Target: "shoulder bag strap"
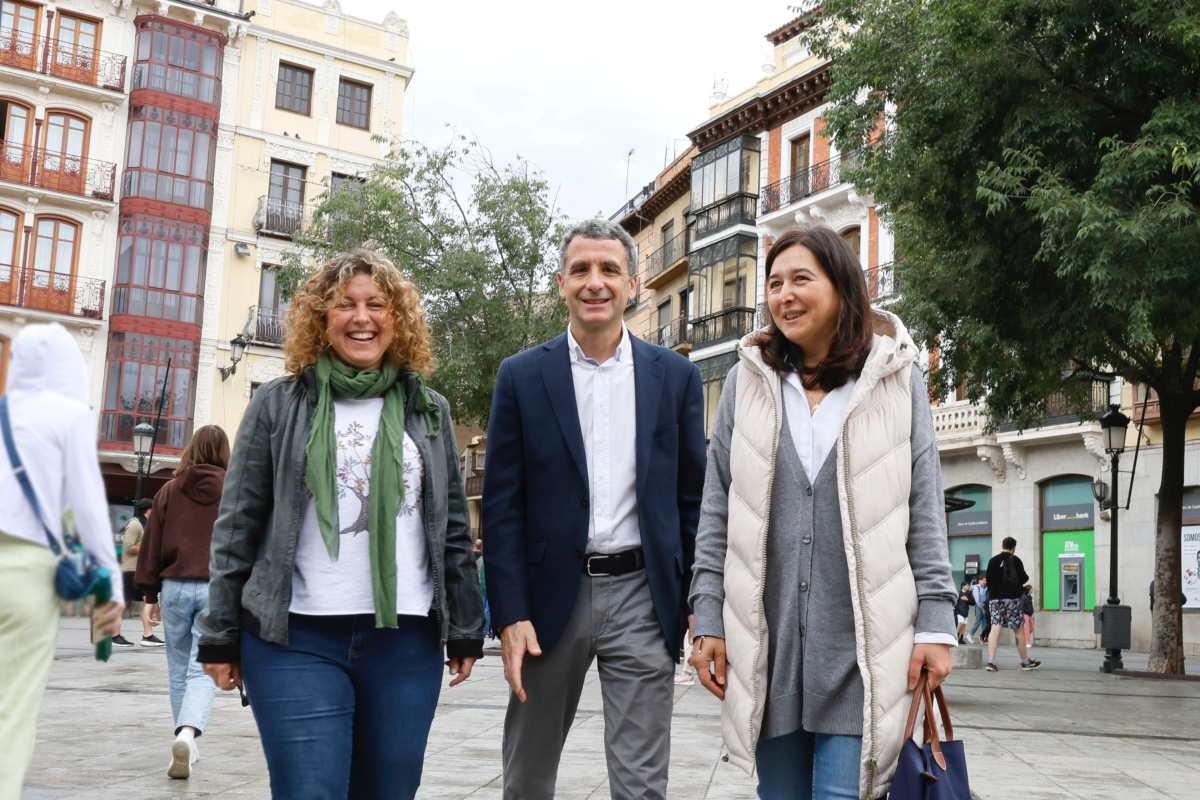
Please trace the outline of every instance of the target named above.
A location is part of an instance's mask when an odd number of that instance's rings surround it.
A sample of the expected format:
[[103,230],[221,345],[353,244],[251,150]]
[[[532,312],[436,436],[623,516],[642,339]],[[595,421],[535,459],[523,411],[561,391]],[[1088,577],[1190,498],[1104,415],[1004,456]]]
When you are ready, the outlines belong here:
[[11,425],[8,407],[8,396],[0,397],[0,427],[2,431],[4,443],[14,475],[35,515],[42,527],[51,551],[57,556],[61,555],[61,548],[46,524],[34,489],[17,450]]

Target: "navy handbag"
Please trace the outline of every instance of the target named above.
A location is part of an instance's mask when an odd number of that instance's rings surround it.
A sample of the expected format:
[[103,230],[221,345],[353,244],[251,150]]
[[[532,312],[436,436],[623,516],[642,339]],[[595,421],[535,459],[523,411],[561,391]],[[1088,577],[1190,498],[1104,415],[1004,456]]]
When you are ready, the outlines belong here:
[[[903,744],[895,774],[890,789],[889,800],[971,800],[964,747],[960,740],[955,740],[947,706],[940,686],[930,690],[927,673],[922,671],[912,701],[905,729]],[[924,703],[924,744],[919,746],[912,738],[918,713]],[[941,718],[945,739],[940,739],[934,714],[935,699]]]

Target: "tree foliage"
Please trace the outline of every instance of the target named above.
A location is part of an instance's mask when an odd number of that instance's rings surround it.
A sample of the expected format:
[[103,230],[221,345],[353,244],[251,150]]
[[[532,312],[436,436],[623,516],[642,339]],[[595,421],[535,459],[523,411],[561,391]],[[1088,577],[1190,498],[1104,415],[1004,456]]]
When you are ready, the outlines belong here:
[[362,183],[323,195],[280,273],[286,294],[317,264],[339,252],[366,244],[384,253],[418,286],[431,328],[436,362],[431,384],[448,397],[457,421],[485,426],[494,379],[502,359],[563,330],[565,311],[552,289],[552,276],[557,267],[557,245],[564,227],[544,177],[521,158],[508,165],[496,165],[484,146],[460,136],[452,145],[436,150],[414,142],[398,142]]
[[[985,400],[992,417],[1028,422],[1040,416],[1050,395],[1065,389],[1082,401],[1082,384],[1070,375],[1115,374],[1155,390],[1161,405],[1164,445],[1156,562],[1157,586],[1178,586],[1183,447],[1187,417],[1200,403],[1197,367],[1200,360],[1200,6],[1188,0],[824,0],[822,21],[806,33],[811,48],[834,61],[828,124],[841,149],[865,149],[863,165],[852,178],[878,200],[894,230],[903,291],[902,312],[918,334],[939,345],[942,358],[932,378],[944,389],[965,381],[972,399]],[[1152,669],[1182,671],[1181,613],[1175,592],[1163,591],[1155,611]]]

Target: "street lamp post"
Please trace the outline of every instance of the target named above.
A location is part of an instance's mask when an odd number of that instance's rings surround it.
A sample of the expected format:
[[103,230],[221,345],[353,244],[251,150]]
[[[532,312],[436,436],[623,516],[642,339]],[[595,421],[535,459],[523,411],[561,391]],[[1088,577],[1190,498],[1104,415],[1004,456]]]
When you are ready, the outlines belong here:
[[142,421],[133,428],[132,442],[134,451],[137,458],[137,469],[135,490],[133,499],[135,504],[141,497],[145,465],[145,460],[151,449],[155,435],[154,426]]
[[1129,606],[1122,606],[1118,595],[1119,491],[1119,458],[1125,447],[1125,440],[1130,419],[1120,411],[1119,405],[1114,404],[1098,419],[1105,439],[1105,450],[1111,457],[1110,539],[1109,548],[1110,559],[1109,592],[1105,605],[1099,612],[1101,645],[1106,651],[1106,656],[1100,670],[1109,674],[1123,668],[1121,651],[1130,647],[1131,614]]

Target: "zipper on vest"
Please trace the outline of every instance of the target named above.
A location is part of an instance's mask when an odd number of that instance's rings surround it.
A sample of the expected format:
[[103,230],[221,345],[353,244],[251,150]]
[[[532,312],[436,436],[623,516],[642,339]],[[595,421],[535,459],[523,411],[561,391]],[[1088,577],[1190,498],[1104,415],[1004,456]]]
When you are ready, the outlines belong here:
[[[759,645],[756,649],[755,659],[751,666],[752,696],[754,703],[749,723],[749,732],[752,756],[756,752],[758,739],[761,732],[761,724],[756,727],[754,723],[755,713],[760,704],[760,687],[758,681],[759,669],[763,648],[762,644],[767,634],[765,623],[765,604],[767,541],[769,528],[771,503],[767,502],[764,512],[763,525],[759,533],[760,559],[763,566],[763,573],[758,596],[760,619],[758,630]],[[766,385],[767,394],[772,398],[772,428],[775,433],[776,445],[773,449],[768,469],[766,484],[772,492],[778,451],[778,438],[780,433],[778,404],[771,390],[770,379],[760,371],[759,375]]]
[[853,496],[849,482],[850,468],[849,457],[848,420],[843,426],[842,437],[843,455],[843,478],[846,482],[847,513],[850,523],[850,532],[856,566],[855,573],[861,618],[864,632],[863,641],[864,653],[871,693],[868,724],[870,732],[870,746],[866,763],[867,777],[865,798],[872,798],[877,769],[878,721],[875,712],[876,684],[871,655],[870,617],[867,612],[865,587],[862,575],[862,550],[856,524]]

